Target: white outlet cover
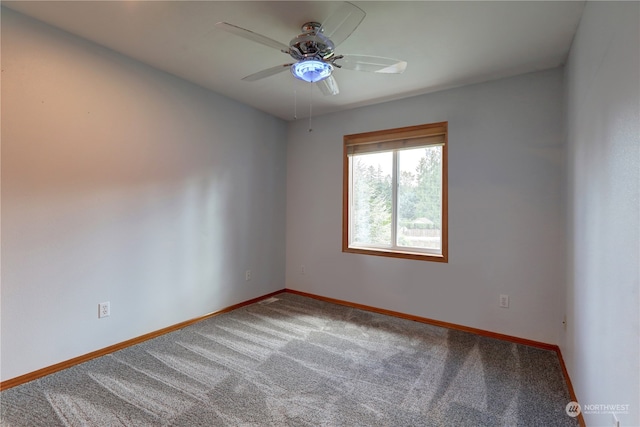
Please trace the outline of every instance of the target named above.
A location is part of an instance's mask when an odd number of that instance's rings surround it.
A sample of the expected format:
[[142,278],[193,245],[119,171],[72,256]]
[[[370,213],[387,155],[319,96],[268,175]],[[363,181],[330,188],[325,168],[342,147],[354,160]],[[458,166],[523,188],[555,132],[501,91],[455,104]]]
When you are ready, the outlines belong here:
[[105,302],[103,303],[99,303],[98,306],[98,318],[102,318],[110,316],[110,304],[109,302]]
[[504,308],[508,308],[509,306],[509,299],[508,295],[501,294],[499,298],[499,303],[500,307]]

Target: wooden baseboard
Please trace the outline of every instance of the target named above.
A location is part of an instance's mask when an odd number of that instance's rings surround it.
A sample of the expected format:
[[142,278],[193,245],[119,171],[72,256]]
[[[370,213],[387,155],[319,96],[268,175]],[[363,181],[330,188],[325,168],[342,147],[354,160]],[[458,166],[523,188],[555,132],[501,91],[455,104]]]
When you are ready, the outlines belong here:
[[[559,347],[557,347],[557,354],[563,373],[571,398],[573,402],[578,402],[578,400],[571,382],[570,377],[563,358],[561,351]],[[581,427],[587,427],[582,412],[580,412],[577,418]]]
[[[552,344],[536,341],[480,329],[427,318],[389,310],[346,301],[317,295],[291,289],[284,289],[285,292],[358,309],[377,313],[437,326],[472,333],[478,335],[543,349],[553,351],[557,354],[568,389],[572,401],[578,402],[565,364],[559,346]],[[580,412],[578,419],[581,427],[586,427],[583,415]]]
[[263,300],[284,292],[284,290],[279,290],[265,295],[232,305],[217,311],[158,330],[132,339],[67,360],[11,379],[0,382],[0,391],[14,387],[40,378],[85,362],[114,352],[143,342],[157,337],[183,328],[190,325],[201,321]]
[[478,335],[489,337],[548,350],[557,350],[558,346],[551,344],[526,339],[498,333],[488,331],[480,329],[427,318],[389,310],[336,299],[312,294],[295,290],[285,289],[285,292],[291,293],[332,303],[372,312],[410,320],[418,322],[471,333]]

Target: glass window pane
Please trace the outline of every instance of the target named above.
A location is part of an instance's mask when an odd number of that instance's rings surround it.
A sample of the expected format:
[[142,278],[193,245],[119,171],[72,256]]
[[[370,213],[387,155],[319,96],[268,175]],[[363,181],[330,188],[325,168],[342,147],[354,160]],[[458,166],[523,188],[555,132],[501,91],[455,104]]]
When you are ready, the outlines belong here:
[[398,197],[397,245],[403,247],[411,247],[437,250],[441,250],[441,240],[442,208],[441,204],[442,196],[442,146],[431,146],[417,149],[403,150],[398,152],[399,159],[398,180],[399,178]]
[[362,245],[391,246],[392,214],[392,174],[393,156],[392,152],[379,153],[351,156],[352,186],[351,196],[353,201],[350,212],[351,218],[351,244]]

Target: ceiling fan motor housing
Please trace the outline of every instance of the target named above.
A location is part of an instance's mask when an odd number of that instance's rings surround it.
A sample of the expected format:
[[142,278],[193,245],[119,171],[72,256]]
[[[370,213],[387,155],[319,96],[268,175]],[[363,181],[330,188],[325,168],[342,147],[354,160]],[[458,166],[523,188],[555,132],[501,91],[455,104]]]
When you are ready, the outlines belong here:
[[325,61],[329,59],[333,56],[335,47],[334,43],[328,38],[321,33],[321,24],[316,22],[307,22],[301,28],[303,33],[291,40],[289,46],[289,53],[291,57],[297,60],[314,59]]

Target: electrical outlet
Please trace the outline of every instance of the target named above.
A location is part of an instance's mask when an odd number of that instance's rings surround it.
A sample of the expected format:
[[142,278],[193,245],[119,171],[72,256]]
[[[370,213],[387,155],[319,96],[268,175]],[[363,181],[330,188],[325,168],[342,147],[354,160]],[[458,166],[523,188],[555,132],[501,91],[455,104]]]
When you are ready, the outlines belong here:
[[98,318],[102,318],[110,316],[110,302],[104,302],[98,304]]
[[252,276],[251,270],[246,270],[245,275],[245,277],[246,281],[250,281]]
[[305,265],[301,265],[300,270],[301,274],[304,275],[306,274],[306,270]]
[[500,294],[499,299],[499,306],[502,308],[508,308],[509,306],[509,299],[508,295],[502,294]]

